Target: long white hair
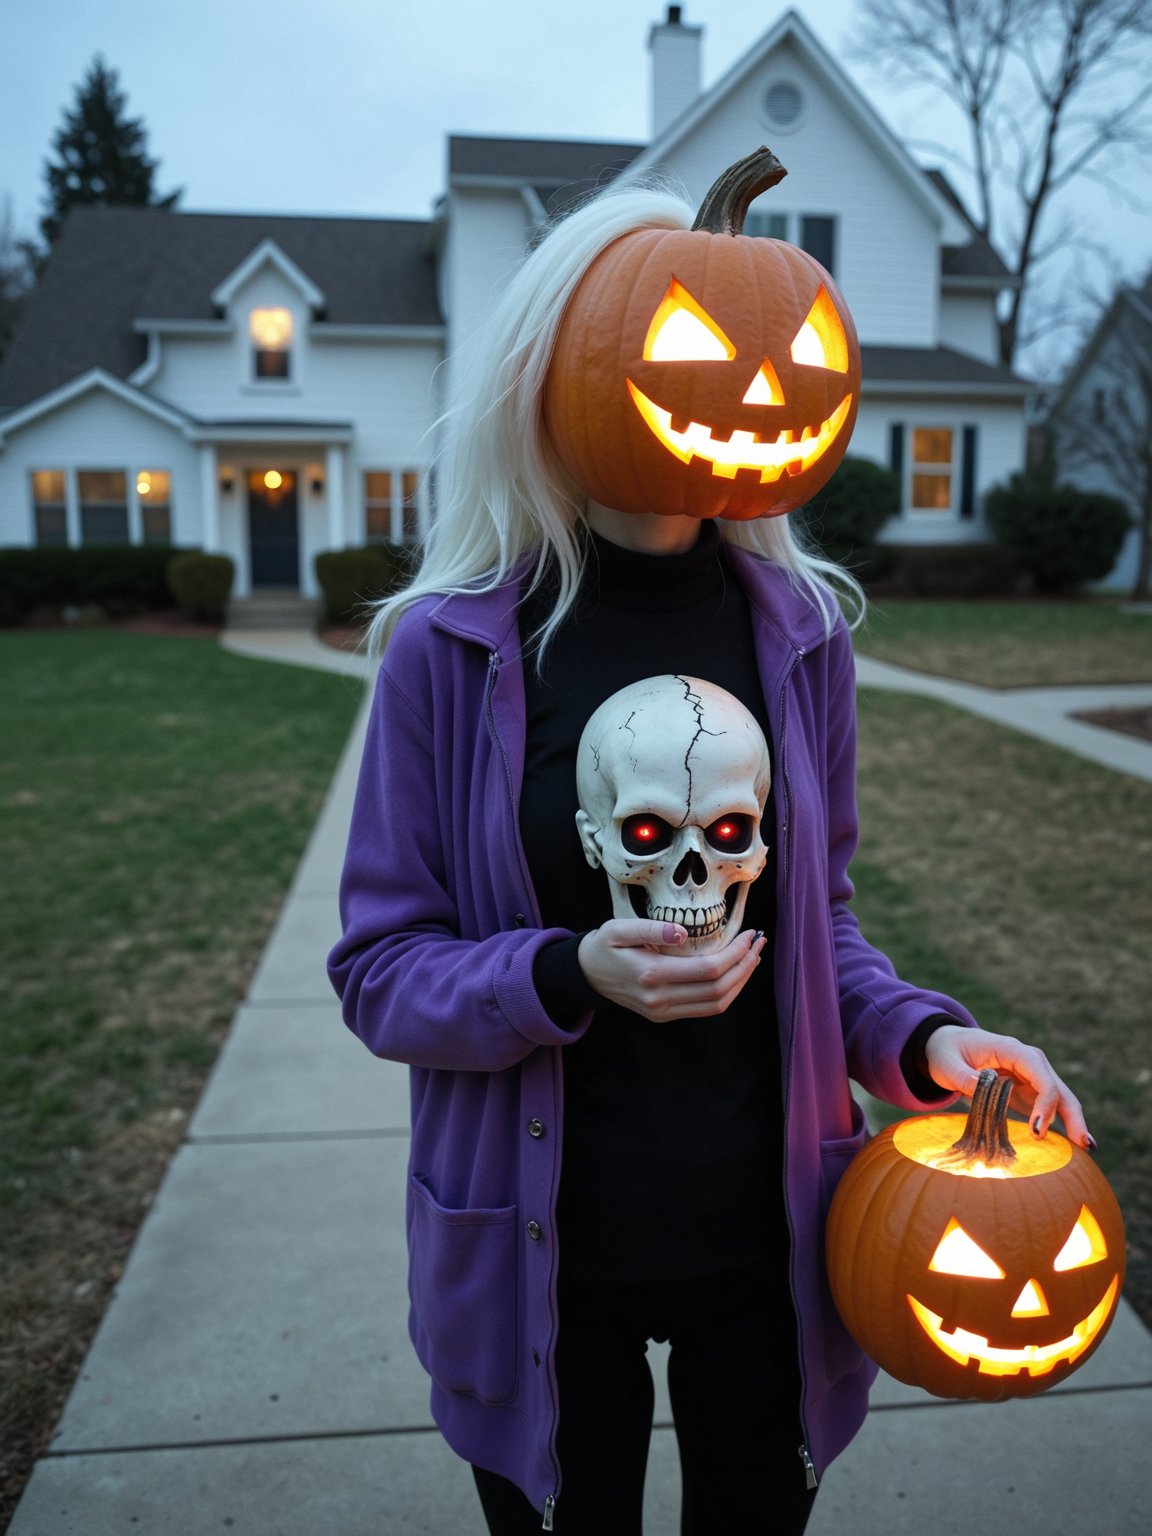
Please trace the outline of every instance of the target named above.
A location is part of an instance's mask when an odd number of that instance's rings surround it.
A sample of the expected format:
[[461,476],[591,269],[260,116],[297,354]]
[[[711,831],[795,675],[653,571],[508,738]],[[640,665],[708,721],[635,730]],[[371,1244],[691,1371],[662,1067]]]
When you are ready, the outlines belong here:
[[[611,187],[559,220],[527,256],[485,321],[451,358],[447,408],[431,430],[437,435],[433,463],[435,514],[418,573],[404,589],[373,604],[366,640],[370,653],[379,654],[403,610],[427,595],[490,590],[504,583],[515,564],[527,556],[527,590],[533,590],[551,567],[558,582],[557,600],[536,638],[539,658],[569,610],[579,589],[587,540],[580,537],[586,499],[560,464],[544,430],[542,405],[546,375],[564,308],[593,261],[612,242],[637,229],[689,229],[695,214],[686,200],[665,185]],[[722,537],[777,564],[808,592],[830,630],[840,594],[855,625],[862,619],[866,600],[858,583],[844,569],[808,551],[785,515],[738,522],[718,520]]]

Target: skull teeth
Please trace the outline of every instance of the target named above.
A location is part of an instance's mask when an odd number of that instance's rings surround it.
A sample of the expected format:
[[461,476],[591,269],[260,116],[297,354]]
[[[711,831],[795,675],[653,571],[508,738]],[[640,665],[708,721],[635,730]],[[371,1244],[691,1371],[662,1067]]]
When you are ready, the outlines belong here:
[[648,911],[649,918],[656,921],[676,923],[686,929],[691,940],[711,937],[723,928],[727,915],[726,905],[721,903],[707,908],[689,908],[650,905]]

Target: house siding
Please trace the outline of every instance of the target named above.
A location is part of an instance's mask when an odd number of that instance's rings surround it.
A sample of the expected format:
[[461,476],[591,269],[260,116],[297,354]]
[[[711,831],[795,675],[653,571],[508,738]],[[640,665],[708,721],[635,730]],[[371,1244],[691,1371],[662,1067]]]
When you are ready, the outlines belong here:
[[999,362],[999,336],[995,311],[995,295],[990,292],[967,293],[946,291],[941,297],[939,335],[940,344],[992,364]]
[[[834,214],[837,220],[837,281],[853,313],[862,343],[935,347],[939,336],[939,228],[908,186],[877,153],[795,48],[785,43],[739,85],[669,158],[668,167],[684,182],[693,201],[698,203],[721,169],[767,139],[788,169],[787,179],[752,206],[759,212]],[[783,133],[765,122],[762,111],[763,94],[769,83],[786,79],[795,82],[804,97],[804,110],[794,133]]]

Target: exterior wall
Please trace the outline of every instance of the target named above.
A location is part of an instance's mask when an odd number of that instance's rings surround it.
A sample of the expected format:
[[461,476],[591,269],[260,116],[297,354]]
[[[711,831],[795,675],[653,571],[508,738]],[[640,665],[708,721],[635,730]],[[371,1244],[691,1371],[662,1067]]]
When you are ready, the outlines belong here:
[[[869,395],[863,398],[849,453],[889,467],[892,424],[904,423],[906,440],[902,513],[887,524],[880,537],[884,542],[921,544],[981,541],[990,537],[982,512],[984,493],[1019,469],[1024,461],[1026,427],[1022,401],[976,403],[955,396]],[[918,510],[910,508],[911,436],[912,427],[949,427],[954,433],[953,493],[951,510]],[[964,426],[976,427],[974,514],[970,519],[959,516],[959,454]]]
[[0,545],[32,545],[35,541],[31,481],[32,471],[50,469],[68,471],[70,542],[79,543],[79,515],[75,470],[126,470],[130,528],[140,529],[134,500],[137,470],[166,470],[171,476],[172,543],[199,546],[203,538],[197,453],[179,430],[102,390],[96,389],[12,432],[0,446]]
[[[670,156],[668,168],[681,178],[697,204],[720,171],[759,142],[769,141],[789,171],[788,178],[753,205],[755,211],[835,215],[837,219],[837,281],[852,311],[863,343],[933,347],[938,341],[940,233],[936,223],[816,77],[797,50],[786,42],[722,102]],[[788,80],[801,90],[805,105],[794,130],[784,132],[764,120],[762,105],[764,91],[773,83]]]
[[939,335],[940,344],[992,364],[999,362],[998,346],[999,342],[995,309],[995,295],[989,292],[961,292],[946,290],[941,295]]
[[455,186],[452,191],[449,210],[443,293],[449,329],[448,348],[450,353],[485,317],[510,274],[519,267],[526,253],[531,230],[527,209],[519,192],[512,189],[488,189]]

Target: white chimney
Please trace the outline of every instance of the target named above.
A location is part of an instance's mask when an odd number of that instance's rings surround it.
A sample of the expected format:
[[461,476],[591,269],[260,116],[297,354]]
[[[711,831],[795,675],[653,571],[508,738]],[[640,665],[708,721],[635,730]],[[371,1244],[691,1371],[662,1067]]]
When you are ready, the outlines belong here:
[[685,25],[681,19],[683,6],[668,5],[666,21],[652,25],[649,36],[651,59],[651,135],[653,140],[699,96],[701,85],[702,27]]

